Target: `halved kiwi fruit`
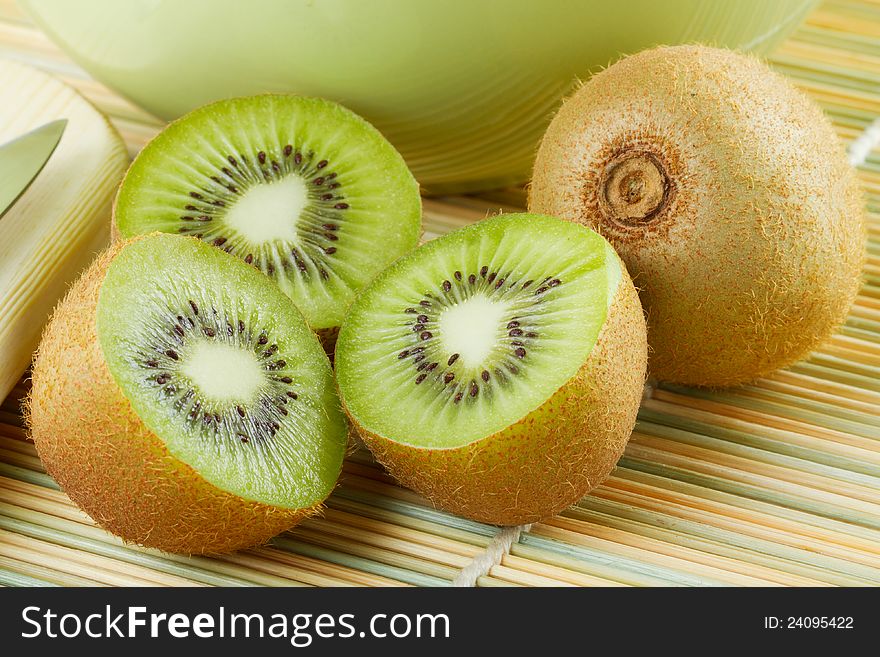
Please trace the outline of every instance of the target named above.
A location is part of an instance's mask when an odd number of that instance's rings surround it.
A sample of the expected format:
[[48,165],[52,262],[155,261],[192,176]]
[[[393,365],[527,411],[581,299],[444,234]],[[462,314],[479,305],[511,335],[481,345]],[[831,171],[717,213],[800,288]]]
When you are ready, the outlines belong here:
[[35,359],[29,410],[30,430],[43,463],[71,498],[99,523],[129,542],[181,553],[220,553],[261,543],[316,510],[335,485],[346,446],[346,425],[335,391],[329,362],[317,339],[291,301],[262,274],[237,259],[194,239],[168,235],[154,235],[114,245],[85,272],[56,310]]
[[327,100],[289,95],[263,95],[219,101],[196,110],[168,126],[135,159],[118,193],[114,213],[115,228],[123,238],[158,231],[193,236],[241,258],[266,273],[292,298],[314,330],[332,336],[355,293],[396,257],[416,246],[420,234],[421,206],[418,185],[400,155],[374,127],[344,107]]
[[860,287],[865,247],[864,209],[858,183],[831,123],[806,95],[754,57],[704,46],[659,47],[625,58],[589,80],[561,108],[548,129],[538,152],[530,192],[530,209],[591,226],[611,241],[637,282],[648,316],[652,374],[659,379],[699,386],[729,386],[753,380],[806,355],[823,342],[844,319]]
[[512,214],[495,217],[434,240],[397,260],[356,298],[340,331],[336,349],[336,375],[344,407],[367,445],[398,480],[426,496],[441,508],[482,521],[499,524],[529,523],[562,510],[600,483],[618,460],[631,432],[642,393],[646,364],[645,324],[638,298],[624,267],[607,242],[592,230],[547,216]]

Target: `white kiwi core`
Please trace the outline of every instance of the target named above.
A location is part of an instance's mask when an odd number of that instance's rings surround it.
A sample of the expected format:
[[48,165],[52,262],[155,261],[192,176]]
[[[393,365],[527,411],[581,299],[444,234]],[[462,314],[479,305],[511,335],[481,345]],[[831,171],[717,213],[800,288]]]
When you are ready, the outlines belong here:
[[508,304],[501,302],[493,301],[482,295],[476,295],[454,305],[443,311],[438,320],[442,345],[447,352],[459,354],[463,365],[468,368],[478,368],[485,362],[498,341],[504,326],[503,321],[508,313]]
[[222,220],[237,232],[246,240],[253,244],[261,244],[277,240],[296,241],[296,224],[302,212],[309,202],[307,186],[304,180],[298,175],[290,175],[278,181],[268,184],[254,185],[231,207]]
[[265,382],[265,373],[253,353],[221,342],[201,340],[195,343],[185,358],[181,368],[182,373],[189,378],[204,396],[219,402],[247,402],[255,398],[260,388]]

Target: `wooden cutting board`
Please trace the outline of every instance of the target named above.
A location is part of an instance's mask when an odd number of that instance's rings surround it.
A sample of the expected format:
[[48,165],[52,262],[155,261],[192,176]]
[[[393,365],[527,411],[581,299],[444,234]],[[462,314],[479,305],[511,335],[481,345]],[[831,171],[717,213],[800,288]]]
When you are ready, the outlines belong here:
[[128,156],[122,139],[106,118],[73,89],[47,74],[29,66],[0,59],[0,145],[52,120],[66,117],[68,125],[55,152],[31,186],[0,221],[0,399],[7,395],[28,365],[50,312],[69,284],[109,240],[110,209],[114,193],[128,163]]

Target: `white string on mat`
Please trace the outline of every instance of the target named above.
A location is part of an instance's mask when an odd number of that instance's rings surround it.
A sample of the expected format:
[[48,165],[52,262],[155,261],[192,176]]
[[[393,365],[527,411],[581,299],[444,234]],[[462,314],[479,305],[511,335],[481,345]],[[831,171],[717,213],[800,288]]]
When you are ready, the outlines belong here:
[[484,551],[475,556],[470,563],[461,569],[452,582],[452,587],[475,587],[478,579],[490,572],[493,567],[500,564],[504,556],[508,554],[512,545],[518,541],[523,531],[527,531],[531,528],[530,524],[502,528],[489,543]]
[[880,117],[878,117],[854,140],[850,144],[848,148],[848,158],[851,165],[858,166],[864,164],[871,152],[880,142]]

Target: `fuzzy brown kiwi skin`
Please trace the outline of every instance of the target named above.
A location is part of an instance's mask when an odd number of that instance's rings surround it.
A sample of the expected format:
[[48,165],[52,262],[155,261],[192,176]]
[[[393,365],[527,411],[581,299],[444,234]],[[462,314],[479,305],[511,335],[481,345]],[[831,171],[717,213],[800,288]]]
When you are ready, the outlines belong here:
[[100,289],[111,261],[128,242],[118,242],[101,254],[72,287],[49,321],[33,363],[32,388],[26,407],[26,416],[31,436],[48,473],[54,477],[71,499],[100,525],[128,542],[171,552],[187,554],[221,554],[261,544],[320,509],[320,503],[306,509],[286,509],[239,498],[210,484],[189,466],[169,453],[163,441],[145,427],[111,376],[97,338],[95,320]]
[[474,443],[452,449],[428,449],[404,445],[368,431],[349,413],[351,423],[369,449],[398,481],[428,498],[436,507],[477,521],[499,525],[515,525],[534,522],[558,513],[587,494],[608,476],[624,451],[635,423],[646,374],[647,348],[645,321],[638,295],[625,269],[621,264],[621,279],[597,342],[581,369],[542,405],[514,425]]
[[[752,56],[700,46],[677,46],[652,49],[627,58],[595,76],[564,103],[540,145],[529,195],[529,209],[588,225],[612,242],[637,282],[648,317],[651,374],[661,380],[706,387],[724,387],[747,382],[800,359],[821,344],[843,322],[861,284],[866,228],[862,197],[857,180],[830,122],[808,97]],[[666,179],[664,188],[642,197],[655,199],[632,220],[615,216],[615,204],[603,202],[610,171],[627,154],[642,156],[643,174],[657,165]],[[655,184],[650,175],[643,175],[639,183]]]

